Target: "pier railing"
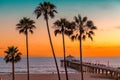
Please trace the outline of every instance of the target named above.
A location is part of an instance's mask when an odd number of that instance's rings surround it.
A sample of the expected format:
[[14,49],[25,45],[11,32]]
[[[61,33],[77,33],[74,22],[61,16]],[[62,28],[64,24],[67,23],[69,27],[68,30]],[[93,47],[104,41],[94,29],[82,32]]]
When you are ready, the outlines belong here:
[[[91,63],[83,62],[82,67],[83,67],[83,71],[86,72],[98,74],[102,74],[108,76],[109,76],[117,80],[120,80],[120,69],[111,67],[101,64],[95,64]],[[81,65],[79,60],[73,60],[71,61],[67,60],[66,62],[67,66],[67,67],[77,70],[78,71],[82,71],[80,69],[80,65]],[[66,61],[63,60],[61,60],[61,66],[64,66],[64,62]]]

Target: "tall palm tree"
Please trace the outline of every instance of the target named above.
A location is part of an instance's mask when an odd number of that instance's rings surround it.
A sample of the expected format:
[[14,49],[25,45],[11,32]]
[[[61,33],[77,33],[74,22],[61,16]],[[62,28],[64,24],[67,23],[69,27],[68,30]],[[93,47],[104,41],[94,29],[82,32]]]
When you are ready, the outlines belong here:
[[94,35],[94,34],[93,30],[97,29],[96,26],[95,27],[93,21],[89,20],[87,20],[87,17],[83,17],[83,19],[79,14],[77,18],[77,16],[75,16],[74,20],[75,18],[76,27],[76,31],[74,31],[74,33],[72,37],[71,38],[72,40],[77,39],[79,40],[80,54],[80,61],[81,67],[80,65],[81,73],[81,80],[84,80],[83,74],[82,61],[82,40],[85,40],[86,38],[87,37],[91,39],[92,40],[93,40],[92,35]]
[[21,59],[21,54],[18,49],[17,47],[11,46],[9,47],[8,48],[6,51],[4,51],[6,54],[4,58],[5,62],[8,63],[8,62],[12,63],[12,80],[14,80],[15,79],[14,74],[15,72],[14,71],[15,67],[14,69],[14,63],[16,63],[20,61]]
[[40,3],[37,8],[36,8],[34,12],[36,15],[37,19],[42,15],[43,15],[46,22],[48,34],[51,47],[53,56],[54,58],[55,63],[58,75],[58,79],[61,80],[60,77],[59,69],[58,66],[55,53],[54,50],[51,37],[49,27],[48,21],[49,17],[52,18],[56,17],[55,16],[55,13],[57,13],[56,8],[57,7],[53,4],[49,2],[43,2],[45,3]]
[[72,33],[72,29],[70,27],[70,22],[65,19],[66,18],[60,18],[62,19],[58,20],[54,23],[55,32],[54,30],[55,37],[57,34],[62,34],[63,45],[64,59],[64,64],[66,76],[66,80],[68,80],[68,75],[67,68],[66,59],[66,55],[65,42],[64,34],[67,34],[65,35],[70,36]]
[[35,24],[34,20],[32,20],[29,18],[23,17],[23,20],[22,18],[16,26],[17,26],[17,31],[18,29],[20,34],[21,33],[25,34],[26,38],[26,46],[27,60],[27,73],[28,75],[27,76],[28,80],[29,80],[29,54],[28,50],[29,52],[28,47],[28,33],[29,31],[32,35],[33,33],[33,29],[36,28],[34,24]]

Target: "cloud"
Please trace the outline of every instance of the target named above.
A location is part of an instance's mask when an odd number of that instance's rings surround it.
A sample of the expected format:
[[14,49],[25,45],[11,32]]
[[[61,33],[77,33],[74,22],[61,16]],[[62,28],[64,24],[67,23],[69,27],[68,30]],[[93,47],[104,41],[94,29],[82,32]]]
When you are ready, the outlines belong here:
[[118,26],[114,28],[119,29],[120,29],[120,26]]

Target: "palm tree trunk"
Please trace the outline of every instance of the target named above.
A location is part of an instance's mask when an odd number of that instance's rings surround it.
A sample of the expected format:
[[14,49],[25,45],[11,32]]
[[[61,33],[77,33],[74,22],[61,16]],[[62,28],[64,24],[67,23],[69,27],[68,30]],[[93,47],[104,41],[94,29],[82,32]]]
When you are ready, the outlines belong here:
[[52,51],[55,63],[58,75],[58,79],[61,80],[59,70],[57,62],[56,57],[53,46],[51,37],[49,27],[48,23],[48,19],[46,19],[46,21],[48,33],[49,38]]
[[29,80],[29,58],[28,45],[28,33],[26,33],[26,46],[27,58],[27,80]]
[[14,80],[15,79],[14,74],[14,61],[12,61],[12,80]]
[[81,35],[82,37],[81,29],[81,25],[79,30],[80,32],[80,41],[79,39],[80,43],[79,41],[80,53],[80,64],[81,76],[81,80],[84,80],[83,73],[83,69],[82,64],[83,66],[82,61],[82,40]]
[[[62,32],[63,45],[64,57],[64,64],[66,76],[66,80],[69,80],[68,77],[67,67],[66,56],[65,44],[64,33]],[[62,25],[62,29],[63,31],[63,27]]]

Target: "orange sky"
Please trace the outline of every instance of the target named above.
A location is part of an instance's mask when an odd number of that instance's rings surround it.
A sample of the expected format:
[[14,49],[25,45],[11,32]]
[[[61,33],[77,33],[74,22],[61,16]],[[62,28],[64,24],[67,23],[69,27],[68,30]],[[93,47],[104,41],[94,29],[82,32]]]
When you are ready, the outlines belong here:
[[[63,56],[62,44],[62,40],[60,35],[59,35],[56,37],[54,36],[53,31],[54,30],[51,26],[53,26],[54,21],[62,17],[64,17],[71,21],[73,20],[73,17],[79,15],[77,14],[81,14],[81,16],[86,16],[89,18],[87,19],[93,20],[98,29],[95,32],[95,36],[93,37],[94,41],[90,41],[88,38],[86,41],[83,41],[83,56],[120,56],[120,35],[119,37],[120,31],[120,4],[119,0],[118,3],[116,0],[112,2],[106,2],[107,0],[99,2],[94,2],[91,4],[97,4],[89,7],[85,5],[89,4],[89,2],[90,1],[86,0],[86,2],[75,2],[71,0],[72,1],[67,4],[66,1],[61,1],[63,2],[55,1],[57,2],[51,1],[56,4],[58,12],[59,12],[53,20],[50,19],[49,24],[50,25],[51,33],[55,50],[57,56]],[[34,20],[35,20],[37,29],[35,30],[33,35],[30,34],[29,37],[29,52],[30,56],[52,56],[52,54],[51,50],[47,33],[46,25],[44,20],[43,17],[37,20],[35,17],[35,14],[34,16],[33,11],[37,5],[38,5],[39,1],[34,2],[30,1],[30,2],[19,1],[19,4],[17,1],[12,3],[8,1],[8,3],[4,2],[4,0],[1,0],[0,5],[1,14],[0,15],[1,19],[0,20],[0,45],[0,56],[4,56],[4,52],[7,48],[7,47],[12,45],[17,46],[18,46],[19,49],[23,54],[24,57],[26,54],[25,41],[25,37],[23,34],[19,34],[17,30],[15,28],[17,27],[15,26],[22,17],[29,17]],[[79,42],[77,41],[73,42],[67,37],[65,37],[66,49],[67,54],[69,55],[70,54],[74,56],[79,56]],[[70,4],[77,4],[73,7],[70,7]],[[60,5],[63,3],[67,5],[62,6]],[[21,7],[21,9],[20,7],[20,5],[24,5]],[[22,9],[22,8],[23,7],[25,7],[23,10]],[[15,5],[16,6],[11,6],[11,5]],[[10,8],[8,11],[8,8],[8,7]],[[11,11],[9,11],[9,10],[13,10]]]

